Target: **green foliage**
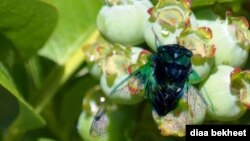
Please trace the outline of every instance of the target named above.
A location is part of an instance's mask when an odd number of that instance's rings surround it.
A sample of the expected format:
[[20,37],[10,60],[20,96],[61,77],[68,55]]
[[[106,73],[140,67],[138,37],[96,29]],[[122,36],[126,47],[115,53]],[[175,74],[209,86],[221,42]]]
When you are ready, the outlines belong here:
[[58,22],[54,32],[51,37],[40,51],[41,55],[52,60],[61,65],[65,63],[72,55],[76,50],[80,48],[84,40],[89,37],[95,28],[95,24],[97,13],[100,8],[103,2],[99,0],[92,0],[91,2],[86,0],[75,0],[71,1],[65,0],[60,1],[56,0],[53,0],[48,2],[57,8],[59,16]]
[[[90,3],[86,0],[64,1],[55,1],[25,0],[0,0],[0,95],[0,140],[12,141],[17,140],[35,140],[39,138],[42,140],[51,140],[41,138],[43,136],[36,136],[32,139],[28,135],[32,130],[46,126],[46,132],[52,132],[55,138],[62,140],[69,140],[72,132],[76,133],[75,124],[81,110],[81,103],[84,91],[96,82],[88,76],[82,78],[75,78],[74,74],[79,68],[84,61],[84,55],[80,48],[91,35],[95,29],[95,19],[98,11],[103,3],[97,0]],[[73,88],[67,87],[65,91],[61,91],[66,87],[65,82],[68,85],[77,84]],[[58,103],[57,107],[46,106],[54,103]],[[57,110],[59,115],[54,116]],[[54,97],[59,94],[61,98]],[[44,132],[45,129],[38,129]],[[73,115],[68,113],[73,111]]]
[[23,1],[17,0],[0,0],[0,15],[1,19],[0,26],[0,30],[3,35],[10,40],[10,41],[15,47],[23,58],[26,59],[34,55],[43,45],[49,37],[55,26],[57,22],[58,15],[55,8],[53,6],[38,0],[21,0]]

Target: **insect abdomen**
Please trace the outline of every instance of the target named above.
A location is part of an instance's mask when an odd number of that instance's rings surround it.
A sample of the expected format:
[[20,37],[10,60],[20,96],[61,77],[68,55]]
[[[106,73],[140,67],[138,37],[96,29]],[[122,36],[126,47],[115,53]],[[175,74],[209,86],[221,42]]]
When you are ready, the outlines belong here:
[[175,109],[176,106],[178,101],[182,94],[181,89],[180,92],[172,91],[174,90],[166,88],[162,88],[160,89],[159,89],[154,92],[154,96],[152,100],[153,107],[155,111],[156,111],[159,116],[164,116],[169,112],[174,109]]

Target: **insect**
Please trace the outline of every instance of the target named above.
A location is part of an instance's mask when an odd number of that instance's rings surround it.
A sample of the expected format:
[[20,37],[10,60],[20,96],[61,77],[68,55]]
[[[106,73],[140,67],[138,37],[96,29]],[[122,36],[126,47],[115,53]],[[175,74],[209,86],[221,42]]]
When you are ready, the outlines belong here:
[[[117,85],[115,87],[111,92],[111,95],[130,94],[129,83],[133,83],[133,87],[135,87],[140,90],[144,92],[144,96],[151,101],[154,111],[160,116],[164,116],[174,109],[175,109],[180,98],[188,91],[190,79],[194,79],[191,77],[199,77],[193,69],[192,70],[191,58],[193,54],[190,50],[178,44],[171,44],[157,47],[157,52],[151,54],[148,58],[148,62],[133,72],[126,78]],[[100,112],[103,114],[97,114],[93,121],[91,129],[89,134],[98,133],[100,129],[103,132],[105,130],[105,126],[99,125],[100,121],[104,121],[101,119],[105,119],[105,112]],[[93,132],[95,128],[98,129],[98,132]],[[134,88],[132,91],[135,92]]]
[[158,47],[157,52],[150,55],[148,59],[148,63],[147,63],[135,71],[123,81],[119,84],[112,90],[111,94],[123,94],[122,90],[126,81],[130,81],[137,80],[137,87],[144,90],[146,98],[150,100],[154,109],[158,115],[163,116],[175,108],[178,101],[186,91],[188,87],[188,82],[190,74],[193,72],[191,62],[192,52],[184,47],[177,44],[173,44],[169,45],[166,45]]

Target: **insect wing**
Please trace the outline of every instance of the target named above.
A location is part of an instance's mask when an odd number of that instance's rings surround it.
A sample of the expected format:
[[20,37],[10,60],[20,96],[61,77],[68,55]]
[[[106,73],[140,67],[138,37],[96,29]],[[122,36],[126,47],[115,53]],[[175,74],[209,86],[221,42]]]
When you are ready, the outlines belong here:
[[104,109],[99,109],[94,118],[90,128],[90,135],[95,136],[93,137],[105,135],[107,132],[107,127],[109,123],[109,121],[106,113]]
[[[207,95],[206,90],[204,87],[203,90],[204,93],[201,94],[200,92],[199,94],[202,100],[206,105],[209,110],[214,111],[214,108],[211,100],[209,96]],[[193,69],[189,76],[189,80],[188,83],[193,84],[199,83],[201,81],[200,77],[196,71],[194,70]],[[187,86],[187,90],[188,88],[190,86]],[[207,101],[206,99],[207,97]]]
[[187,86],[187,90],[184,96],[185,100],[186,99],[188,106],[188,119],[191,123],[192,124],[196,124],[202,121],[199,120],[202,120],[204,117],[206,112],[207,106],[206,102],[204,100],[202,95],[200,91],[198,90],[193,86]]
[[126,95],[146,93],[147,96],[148,94],[148,93],[152,87],[153,84],[151,84],[155,81],[153,75],[153,68],[150,62],[149,62],[132,73],[126,78],[122,81],[112,90],[110,95],[121,95],[119,94]]
[[202,122],[205,117],[206,113],[206,106],[202,100],[200,96],[200,92],[194,87],[188,84],[186,84],[182,92],[184,93],[180,98],[180,99],[176,108],[164,116],[161,116],[154,111],[153,114],[154,119],[160,119],[161,123],[161,126],[159,126],[160,129],[165,136],[174,135],[180,136],[184,136],[185,134],[186,129],[186,125],[198,124]]
[[212,111],[214,114],[215,111],[212,101],[209,95],[207,94],[206,89],[204,86],[202,89],[203,94],[202,92],[201,97],[202,99],[206,105],[208,110]]

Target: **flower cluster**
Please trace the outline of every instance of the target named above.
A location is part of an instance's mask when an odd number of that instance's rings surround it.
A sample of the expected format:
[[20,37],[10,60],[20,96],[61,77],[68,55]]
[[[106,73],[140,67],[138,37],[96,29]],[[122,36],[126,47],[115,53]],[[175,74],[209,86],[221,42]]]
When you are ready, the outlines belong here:
[[[229,11],[226,15],[226,18],[222,18],[216,14],[211,10],[206,9],[195,12],[191,10],[191,0],[159,0],[155,6],[148,0],[107,0],[105,5],[101,9],[97,18],[97,27],[101,34],[106,39],[100,39],[97,43],[90,46],[85,51],[90,73],[100,80],[100,87],[103,93],[103,96],[113,103],[129,105],[135,105],[143,100],[144,91],[135,79],[133,82],[125,81],[118,94],[111,95],[111,91],[123,82],[129,75],[142,66],[147,63],[147,58],[151,53],[145,49],[145,46],[155,51],[159,45],[172,44],[179,44],[187,48],[193,52],[193,57],[191,58],[192,68],[196,71],[200,79],[191,83],[196,85],[191,86],[184,96],[179,100],[177,108],[166,115],[162,117],[153,111],[153,118],[164,136],[174,135],[177,136],[185,136],[185,124],[201,124],[205,119],[220,121],[233,121],[239,119],[250,106],[250,71],[247,71],[244,67],[247,61],[250,47],[250,34],[248,22],[245,17],[233,17]],[[86,115],[83,110],[83,115],[80,119],[79,125],[82,125]],[[89,138],[89,135],[83,134],[83,138]],[[96,112],[91,114],[93,119]]]

